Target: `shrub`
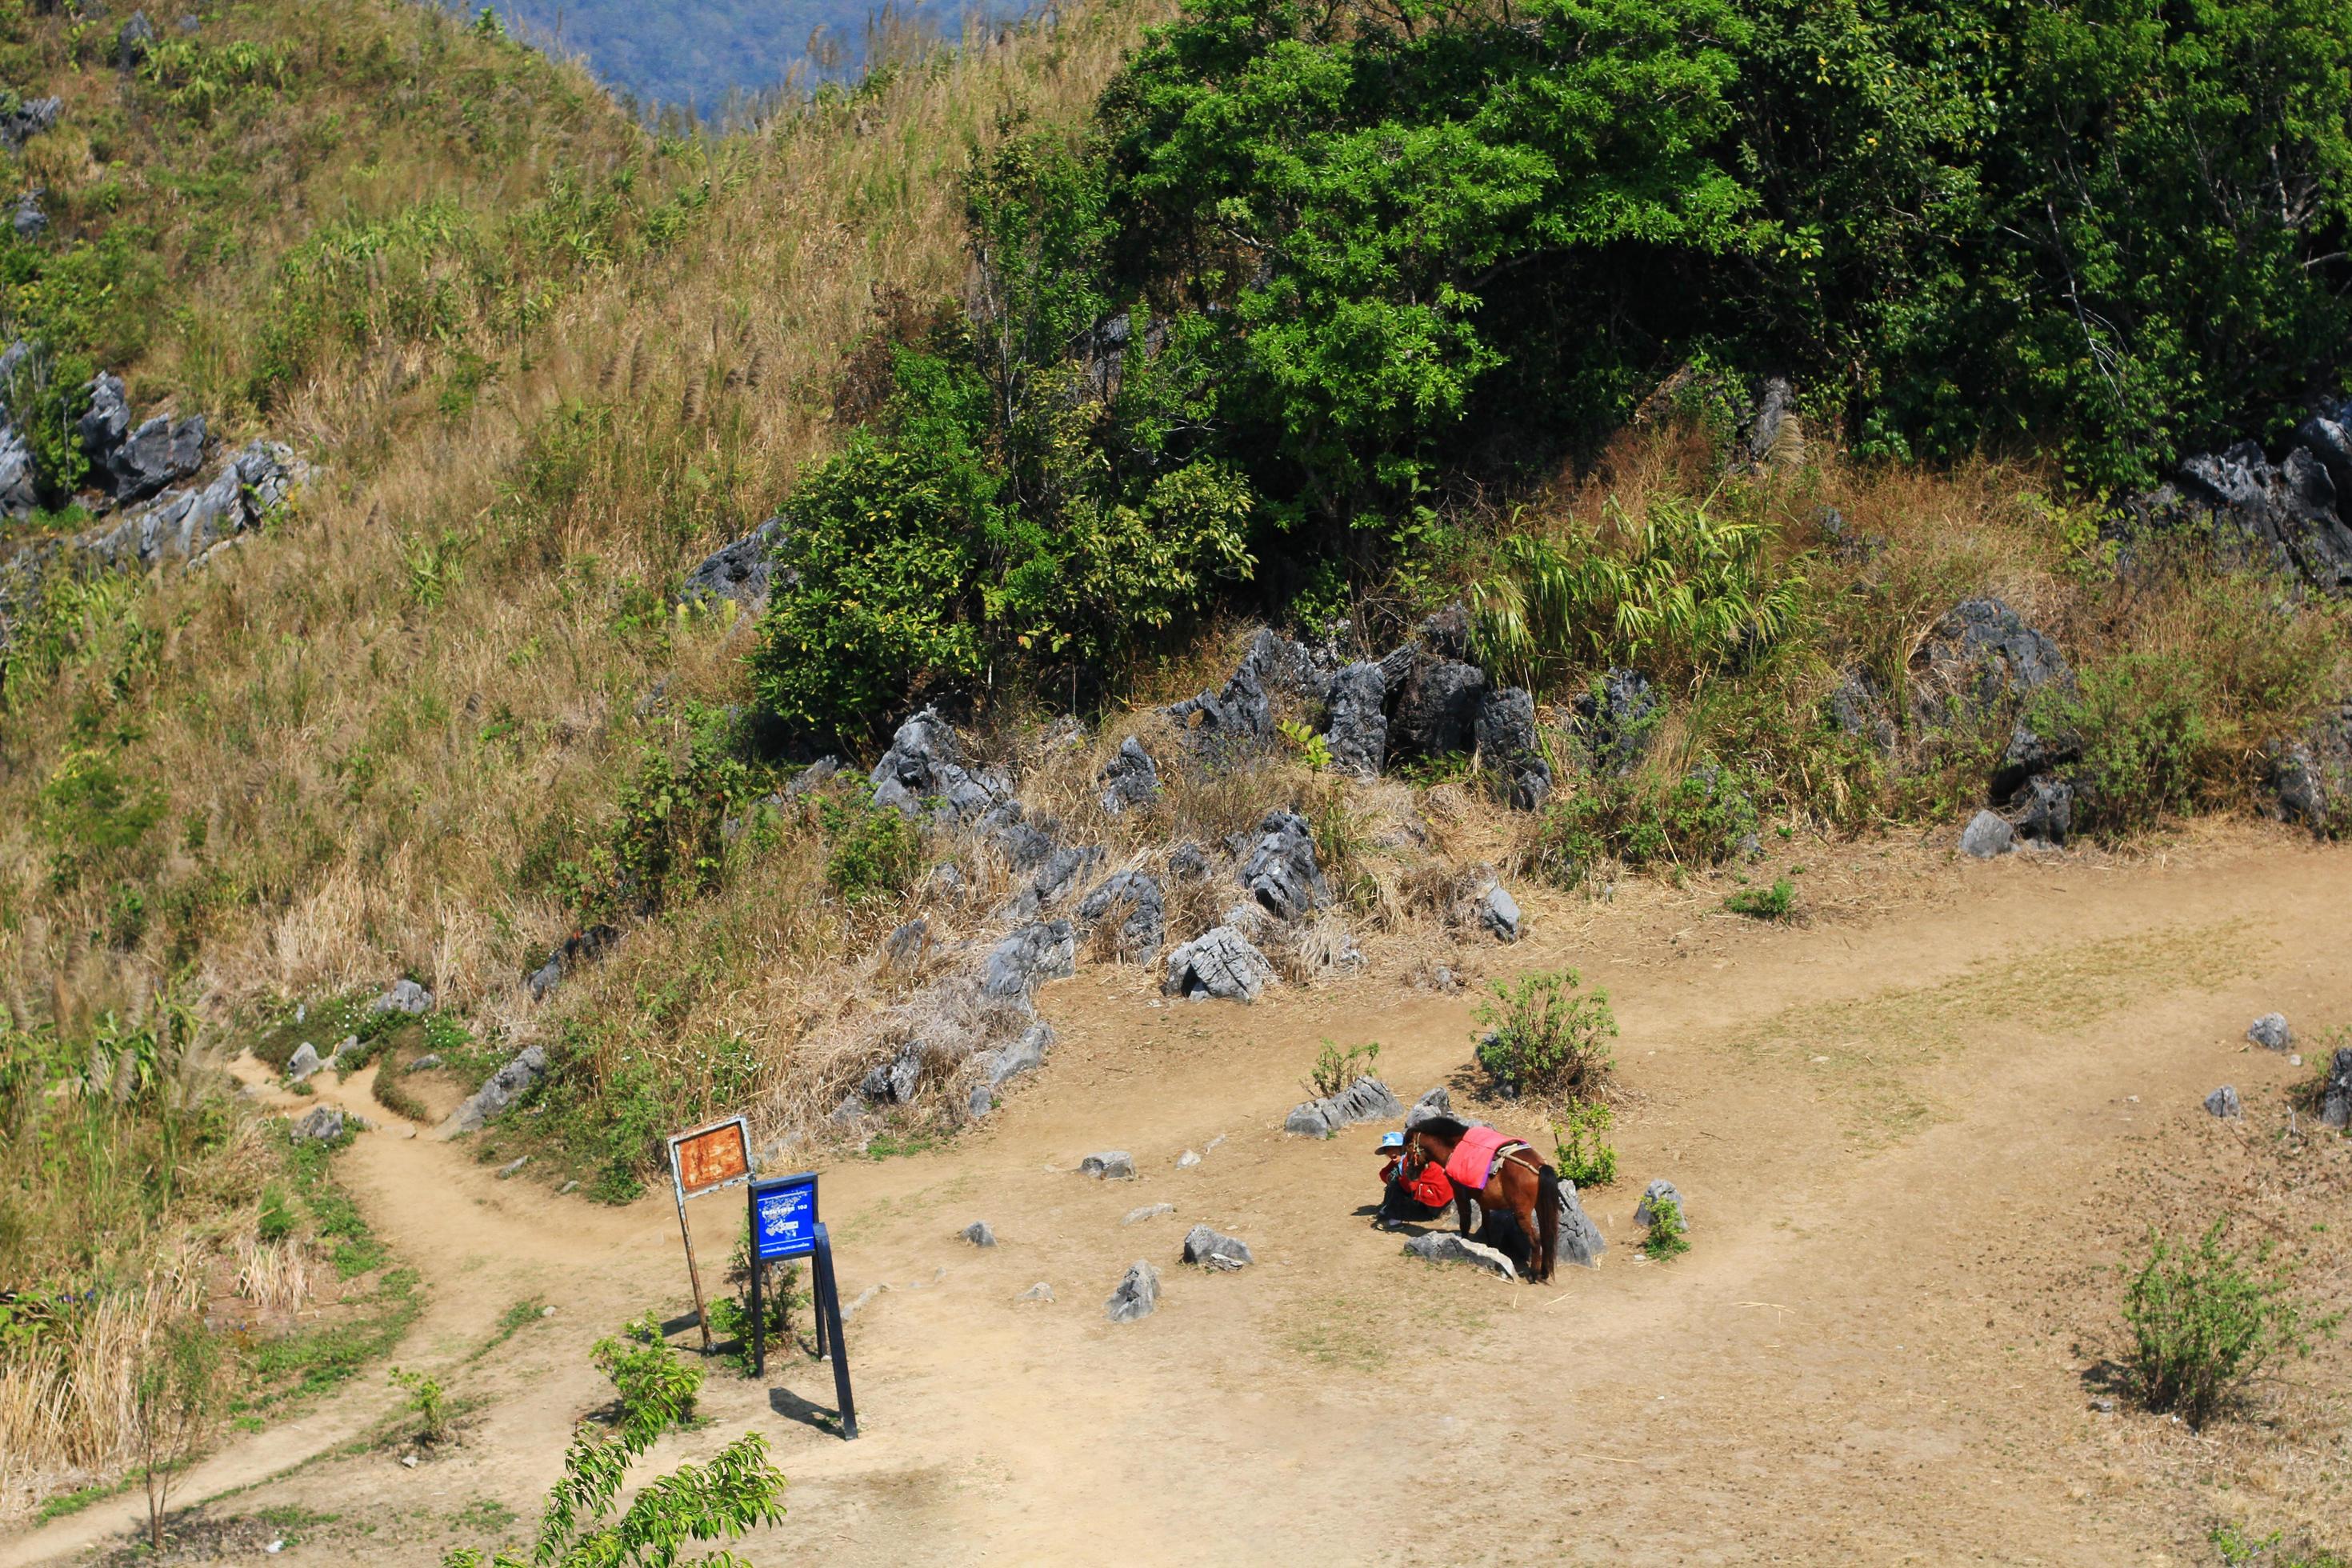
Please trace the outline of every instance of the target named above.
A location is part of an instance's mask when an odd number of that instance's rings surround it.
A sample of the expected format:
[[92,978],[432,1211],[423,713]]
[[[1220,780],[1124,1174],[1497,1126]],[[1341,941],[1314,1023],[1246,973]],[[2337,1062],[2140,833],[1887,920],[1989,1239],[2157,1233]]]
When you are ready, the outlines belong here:
[[922,847],[919,829],[896,808],[873,806],[861,802],[844,805],[828,801],[822,805],[823,820],[831,844],[826,861],[826,881],[833,893],[852,905],[876,896],[896,896],[905,890],[920,867]]
[[388,1375],[392,1384],[405,1392],[404,1406],[416,1419],[415,1441],[427,1445],[438,1444],[447,1437],[450,1430],[445,1389],[436,1380],[422,1373],[394,1367]]
[[2269,1244],[2251,1255],[2221,1246],[2226,1221],[2216,1221],[2195,1244],[2173,1243],[2150,1231],[2148,1257],[2131,1276],[2122,1309],[2130,1339],[2126,1360],[2144,1403],[2153,1411],[2177,1413],[2193,1426],[2203,1425],[2232,1401],[2267,1365],[2284,1355],[2307,1355],[2315,1338],[2331,1335],[2342,1314],[2319,1313],[2293,1293],[2289,1272],[2272,1265]]
[[[751,1262],[749,1216],[739,1220],[738,1237],[724,1279],[735,1293],[717,1297],[709,1304],[709,1323],[714,1336],[737,1342],[730,1358],[742,1376],[751,1376],[754,1321],[749,1302]],[[770,1267],[761,1295],[761,1314],[766,1323],[766,1337],[772,1351],[781,1351],[791,1343],[791,1325],[794,1309],[807,1307],[813,1300],[803,1284],[801,1266],[794,1261]]]
[[1617,1179],[1617,1152],[1605,1137],[1613,1126],[1613,1110],[1607,1103],[1596,1100],[1569,1107],[1566,1121],[1551,1124],[1556,1146],[1555,1166],[1559,1175],[1580,1188],[1609,1185]]
[[2211,698],[2205,671],[2189,657],[2176,654],[2126,654],[2082,672],[2078,694],[2044,690],[2032,708],[2032,721],[2042,733],[2078,735],[2083,752],[2076,775],[2082,786],[2085,826],[2115,835],[2147,831],[2168,816],[2186,813],[2196,804],[2204,780],[2229,771],[2229,760],[2220,754],[2220,736],[2206,715]]
[[1633,869],[1661,863],[1694,866],[1715,865],[1733,856],[1760,821],[1754,795],[1764,786],[1756,775],[1707,766],[1693,770],[1663,787],[1646,773],[1594,782],[1594,787],[1559,798],[1546,813],[1537,834],[1537,867],[1554,882],[1570,889],[1580,885],[1597,865],[1612,859]]
[[1780,877],[1766,889],[1750,888],[1737,891],[1725,899],[1725,907],[1728,911],[1763,920],[1784,920],[1791,913],[1794,900],[1794,885],[1790,878]]
[[1491,999],[1482,999],[1475,1015],[1477,1059],[1487,1071],[1513,1091],[1560,1092],[1571,1096],[1589,1096],[1614,1064],[1604,1041],[1619,1033],[1604,991],[1581,992],[1581,976],[1575,971],[1526,976],[1515,983],[1490,982]]
[[1312,1098],[1326,1099],[1340,1092],[1360,1076],[1373,1071],[1381,1047],[1375,1041],[1340,1050],[1328,1037],[1323,1040],[1316,1062],[1302,1084]]
[[613,1381],[618,1396],[618,1428],[625,1434],[643,1432],[648,1438],[690,1419],[703,1378],[703,1368],[681,1356],[667,1343],[650,1311],[626,1327],[622,1335],[601,1338],[591,1350],[591,1360]]
[[1690,1250],[1686,1224],[1677,1199],[1662,1196],[1652,1201],[1650,1224],[1642,1246],[1643,1253],[1654,1261],[1663,1261]]

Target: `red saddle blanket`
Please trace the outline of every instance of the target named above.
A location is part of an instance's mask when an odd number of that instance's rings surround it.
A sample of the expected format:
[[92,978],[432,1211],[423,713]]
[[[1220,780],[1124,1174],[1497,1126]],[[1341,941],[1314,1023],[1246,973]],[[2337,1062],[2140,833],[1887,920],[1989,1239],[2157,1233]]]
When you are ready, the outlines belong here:
[[1522,1142],[1491,1127],[1470,1127],[1444,1165],[1446,1175],[1456,1186],[1472,1192],[1482,1191],[1486,1184],[1496,1158],[1506,1150],[1525,1146]]

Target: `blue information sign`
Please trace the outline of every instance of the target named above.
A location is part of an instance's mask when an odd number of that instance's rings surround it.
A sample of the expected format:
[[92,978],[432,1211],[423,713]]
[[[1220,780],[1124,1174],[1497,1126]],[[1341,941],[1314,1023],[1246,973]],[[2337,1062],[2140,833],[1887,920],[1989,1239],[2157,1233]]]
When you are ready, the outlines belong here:
[[756,1258],[764,1261],[808,1257],[815,1251],[818,1227],[817,1177],[813,1172],[753,1184],[751,1200]]

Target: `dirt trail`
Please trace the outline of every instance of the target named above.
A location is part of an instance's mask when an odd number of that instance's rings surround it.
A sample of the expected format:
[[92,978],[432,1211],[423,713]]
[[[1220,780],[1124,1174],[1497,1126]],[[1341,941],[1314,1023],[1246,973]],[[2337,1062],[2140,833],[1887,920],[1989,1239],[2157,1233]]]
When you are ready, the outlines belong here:
[[[2216,828],[2133,865],[2078,857],[1966,867],[1899,845],[1858,847],[1821,877],[1866,889],[1811,928],[1778,929],[1708,913],[1717,896],[1634,890],[1614,908],[1532,899],[1530,940],[1485,958],[1494,973],[1573,965],[1610,991],[1620,1018],[1622,1181],[1586,1198],[1612,1244],[1602,1268],[1527,1288],[1411,1262],[1360,1216],[1375,1196],[1372,1128],[1318,1144],[1278,1131],[1318,1038],[1381,1040],[1381,1071],[1407,1100],[1465,1068],[1471,999],[1404,991],[1382,972],[1246,1009],[1160,1005],[1140,971],[1082,975],[1040,1001],[1062,1035],[1048,1068],[982,1131],[932,1154],[824,1170],[847,1297],[881,1284],[849,1331],[865,1437],[844,1445],[815,1424],[833,1398],[825,1368],[792,1356],[761,1389],[713,1365],[706,1429],[670,1439],[660,1459],[697,1456],[748,1426],[766,1432],[793,1483],[789,1527],[742,1548],[752,1562],[922,1563],[1125,1557],[1166,1563],[1361,1556],[1412,1538],[1431,1562],[2177,1562],[2195,1510],[2118,1445],[2191,1441],[2091,1410],[2079,1340],[2112,1321],[2113,1279],[2095,1274],[2155,1160],[2241,1160],[2250,1131],[2204,1118],[2199,1100],[2227,1080],[2265,1112],[2303,1069],[2242,1046],[2245,1021],[2274,1007],[2315,1026],[2352,1018],[2352,854],[2249,829]],[[495,1535],[495,1508],[534,1512],[572,1420],[604,1397],[585,1344],[640,1310],[681,1310],[686,1292],[667,1199],[606,1211],[491,1173],[373,1106],[364,1078],[325,1089],[386,1124],[338,1158],[373,1225],[427,1276],[430,1307],[400,1357],[439,1365],[483,1409],[456,1453],[409,1471],[381,1452],[314,1463],[238,1500],[340,1514],[341,1522],[271,1561],[435,1563],[446,1546]],[[257,1479],[367,1430],[384,1401],[359,1389],[313,1416],[232,1448],[203,1470],[190,1495]],[[1629,1215],[1645,1181],[1664,1174],[1686,1194],[1696,1250],[1665,1267],[1640,1259]],[[1247,1238],[1261,1261],[1236,1276],[1199,1276],[1175,1262],[1182,1230],[1201,1219]],[[0,1546],[0,1564],[45,1561],[127,1527],[120,1508]],[[1137,1325],[1107,1324],[1101,1300],[1135,1258],[1161,1269],[1161,1309]],[[481,1360],[467,1360],[509,1302],[539,1294],[560,1311]],[[1083,1153],[1127,1148],[1140,1179],[1101,1184],[1071,1173]],[[695,1217],[708,1257],[733,1228],[716,1199]],[[985,1217],[1003,1243],[978,1252],[954,1233]],[[2308,1374],[2344,1386],[2343,1352]],[[1015,1301],[1044,1280],[1053,1303]]]

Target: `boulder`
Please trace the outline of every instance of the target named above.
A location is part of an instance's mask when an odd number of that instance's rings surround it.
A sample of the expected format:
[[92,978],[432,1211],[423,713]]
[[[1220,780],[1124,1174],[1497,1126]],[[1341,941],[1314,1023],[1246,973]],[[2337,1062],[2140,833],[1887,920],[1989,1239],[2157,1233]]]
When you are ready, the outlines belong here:
[[449,1119],[448,1127],[457,1132],[476,1131],[504,1111],[546,1073],[547,1058],[543,1047],[532,1044],[498,1069]]
[[438,1053],[428,1053],[415,1058],[408,1064],[405,1071],[411,1073],[428,1071],[440,1068],[443,1064],[443,1058]]
[[982,990],[987,995],[1006,1000],[1024,997],[1044,982],[1074,974],[1076,944],[1072,924],[1064,919],[1048,921],[1034,921],[1019,927],[999,942],[988,957]]
[[917,968],[929,941],[929,920],[919,916],[896,927],[883,943],[885,955],[890,966],[901,972],[911,972]]
[[1431,1231],[1412,1237],[1403,1244],[1403,1253],[1433,1263],[1460,1263],[1480,1268],[1507,1279],[1515,1279],[1518,1273],[1507,1255],[1496,1248],[1450,1231]]
[[1105,857],[1101,848],[1091,846],[1062,846],[1049,852],[1034,869],[1024,903],[1031,912],[1048,907],[1060,900]]
[[1105,814],[1116,817],[1131,809],[1148,806],[1158,798],[1160,787],[1156,763],[1134,736],[1124,739],[1116,755],[1097,774],[1097,782],[1105,785],[1098,801]]
[[2048,686],[2072,688],[2074,677],[2053,639],[2024,623],[2018,614],[2000,599],[1986,598],[1961,602],[1938,623],[1914,658],[1915,704],[1924,725],[1978,721],[2006,704]]
[[339,1108],[328,1105],[320,1105],[312,1108],[292,1124],[289,1135],[295,1140],[331,1142],[344,1135],[346,1119],[344,1111]]
[[1541,754],[1531,695],[1522,688],[1507,688],[1488,692],[1480,703],[1475,725],[1478,759],[1500,796],[1514,809],[1538,810],[1547,802],[1554,784],[1550,763]]
[[1478,901],[1479,921],[1484,928],[1505,943],[1516,942],[1522,933],[1522,916],[1518,906],[1509,893],[1498,884],[1487,889]]
[[911,1104],[919,1087],[929,1054],[920,1042],[911,1042],[898,1053],[889,1066],[887,1085],[889,1100],[898,1104]]
[[1137,1173],[1131,1155],[1124,1151],[1106,1151],[1083,1157],[1078,1167],[1078,1173],[1102,1180],[1132,1180]]
[[1775,376],[1765,380],[1762,395],[1740,437],[1739,453],[1749,464],[1780,468],[1798,467],[1803,461],[1804,443],[1793,385],[1786,378]]
[[1360,661],[1342,668],[1331,683],[1328,700],[1328,720],[1325,738],[1330,750],[1333,766],[1341,772],[1366,777],[1379,776],[1385,763],[1389,726],[1384,711],[1387,694],[1387,678],[1380,663]]
[[2232,1085],[2224,1085],[2212,1091],[2202,1101],[2204,1109],[2214,1117],[2223,1119],[2237,1119],[2243,1116],[2242,1105],[2238,1090]]
[[27,515],[40,504],[37,472],[29,446],[21,433],[0,423],[0,515],[17,517]]
[[1055,1036],[1049,1025],[1040,1021],[1030,1026],[1019,1039],[999,1049],[990,1060],[986,1072],[987,1088],[998,1089],[1013,1078],[1040,1067]]
[[1471,752],[1476,745],[1475,718],[1490,687],[1483,669],[1455,658],[1424,656],[1414,660],[1399,693],[1387,731],[1391,748],[1395,752],[1433,758]]
[[1171,706],[1166,711],[1184,726],[1186,739],[1200,748],[1220,753],[1231,753],[1264,746],[1275,733],[1270,700],[1263,685],[1245,662],[1218,691],[1205,691]]
[[1892,755],[1899,738],[1883,687],[1866,669],[1848,669],[1840,686],[1832,694],[1827,703],[1831,721],[1843,733],[1864,743],[1881,755]]
[[434,1000],[433,994],[413,980],[404,978],[396,982],[385,992],[370,1004],[369,1010],[372,1014],[396,1012],[409,1016],[419,1016],[432,1009]]
[[1583,1208],[1575,1184],[1564,1177],[1559,1179],[1559,1223],[1556,1239],[1556,1261],[1596,1269],[1608,1244]]
[[[707,555],[684,579],[676,602],[712,608],[722,602],[731,602],[755,615],[765,607],[777,575],[776,552],[784,537],[782,518],[771,518],[748,533]],[[798,580],[787,568],[783,578],[788,584]]]
[[1673,1200],[1686,1223],[1690,1217],[1688,1206],[1672,1182],[1661,1179],[1652,1181],[1647,1186],[1635,1212],[1634,1224],[1647,1226],[1654,1222],[1655,1205],[1662,1200]]
[[991,1226],[985,1221],[976,1221],[967,1226],[960,1233],[962,1238],[977,1247],[991,1248],[997,1245],[996,1238]]
[[2009,853],[2014,848],[2015,832],[2011,824],[1998,814],[1989,810],[1980,810],[1969,821],[1959,838],[1958,847],[1962,853],[1976,858],[1991,858]]
[[1272,967],[1263,954],[1230,925],[1216,927],[1171,952],[1165,991],[1190,1000],[1214,999],[1253,1003],[1274,978]]
[[1182,1246],[1182,1261],[1188,1264],[1226,1271],[1237,1271],[1255,1260],[1248,1245],[1239,1238],[1220,1233],[1205,1224],[1194,1226],[1188,1233]]
[[38,239],[49,227],[49,220],[41,204],[46,192],[42,186],[32,186],[18,195],[9,216],[10,227],[19,239],[30,241]]
[[2176,484],[2132,500],[2126,509],[2138,521],[2159,531],[2188,531],[2209,536],[2226,557],[2280,570],[2323,592],[2340,595],[2352,587],[2352,530],[2346,527],[2339,472],[2351,446],[2341,405],[2308,418],[2295,432],[2299,442],[2278,465],[2272,465],[2259,443],[2243,440],[2220,452],[2194,455],[2179,464]]
[[2307,826],[2319,837],[2352,830],[2352,699],[2347,699],[2327,712],[2303,737],[2271,743],[2266,749],[2272,815],[2283,821]]
[[1269,913],[1280,920],[1291,920],[1311,912],[1328,902],[1328,889],[1318,867],[1311,828],[1304,818],[1290,811],[1270,811],[1260,824],[1259,837],[1240,871],[1240,880]]
[[2273,1012],[2257,1018],[2248,1028],[2245,1037],[2249,1041],[2273,1051],[2284,1052],[2290,1049],[2294,1042],[2294,1035],[2284,1015]]
[[55,126],[63,106],[61,98],[52,96],[24,100],[0,113],[0,143],[12,152],[21,151],[25,141]]
[[1015,1298],[1016,1301],[1033,1301],[1049,1303],[1055,1300],[1054,1293],[1049,1284],[1039,1281]]
[[94,468],[103,473],[112,455],[128,437],[131,427],[131,413],[121,378],[109,372],[101,372],[87,385],[88,406],[77,422],[76,433],[83,450]]
[[1299,1104],[1290,1112],[1285,1122],[1286,1132],[1324,1138],[1343,1127],[1362,1122],[1391,1120],[1404,1114],[1404,1108],[1384,1083],[1370,1076],[1361,1076],[1337,1095]]
[[527,977],[526,984],[533,999],[543,999],[562,980],[583,965],[598,960],[619,941],[620,931],[611,924],[598,924],[572,933],[551,952],[547,962]]
[[899,725],[892,742],[869,775],[874,806],[894,808],[911,817],[929,809],[936,816],[960,822],[974,821],[1012,798],[1009,784],[995,773],[971,770],[962,763],[960,744],[952,726],[933,708],[926,708]]
[[1117,917],[1119,952],[1127,957],[1141,959],[1157,952],[1165,941],[1165,901],[1160,883],[1148,873],[1137,870],[1118,871],[1090,891],[1080,902],[1076,914],[1080,928],[1089,931],[1106,920]]
[[529,1162],[530,1157],[526,1154],[507,1163],[499,1167],[495,1173],[495,1178],[501,1181],[509,1179],[520,1172]]
[[302,1082],[320,1070],[323,1064],[313,1043],[303,1041],[292,1054],[287,1065],[286,1075],[293,1082]]
[[161,416],[147,419],[108,455],[104,467],[110,488],[118,500],[139,500],[153,494],[201,468],[206,435],[205,422],[201,415],[174,422]]
[[2012,799],[2011,809],[2021,813],[2015,830],[2016,837],[2053,847],[2063,847],[2070,830],[2074,794],[2072,784],[2044,773],[2030,779]]
[[1156,1270],[1146,1261],[1139,1260],[1131,1266],[1106,1302],[1106,1316],[1114,1323],[1134,1321],[1149,1315],[1155,1310],[1160,1293],[1160,1279]]
[[1171,851],[1168,863],[1170,876],[1196,880],[1208,875],[1210,868],[1206,853],[1197,842],[1186,841]]
[[157,33],[152,21],[143,10],[134,12],[119,31],[117,37],[117,63],[120,70],[131,71],[146,59],[157,42]]
[[1606,776],[1622,776],[1638,766],[1664,716],[1665,705],[1645,676],[1631,669],[1611,669],[1576,700],[1573,729],[1580,755],[1595,773]]
[[2352,1047],[2337,1047],[2333,1053],[2323,1087],[2320,1119],[2323,1125],[2340,1130],[2352,1124]]
[[1455,1116],[1450,1099],[1450,1092],[1447,1087],[1441,1085],[1429,1089],[1415,1103],[1413,1110],[1447,1117]]

